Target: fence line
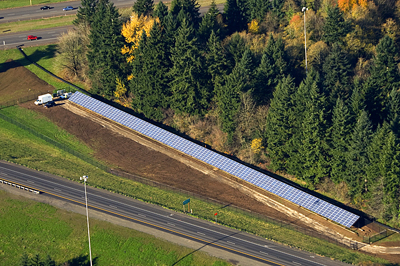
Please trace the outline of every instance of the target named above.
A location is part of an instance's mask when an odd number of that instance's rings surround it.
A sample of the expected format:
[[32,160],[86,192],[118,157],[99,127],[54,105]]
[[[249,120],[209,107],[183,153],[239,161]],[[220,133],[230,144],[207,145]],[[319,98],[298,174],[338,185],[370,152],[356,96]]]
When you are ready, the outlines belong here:
[[[360,242],[350,240],[346,238],[338,239],[338,236],[333,234],[327,233],[323,234],[314,230],[301,227],[291,222],[283,221],[261,214],[227,203],[203,196],[195,193],[170,186],[151,180],[132,174],[121,171],[116,169],[112,169],[102,164],[86,155],[80,153],[63,144],[62,144],[51,138],[42,134],[31,128],[5,115],[0,113],[0,118],[8,122],[13,124],[60,149],[65,151],[102,170],[111,174],[133,180],[143,184],[169,191],[177,192],[188,196],[197,199],[216,205],[220,208],[230,209],[243,214],[249,215],[282,228],[286,228],[292,230],[336,244],[345,247],[353,249],[358,249],[363,245],[367,245]],[[4,105],[9,107],[11,103],[20,103],[31,100],[28,96],[22,99],[11,101]],[[1,104],[0,109],[5,108]],[[220,223],[224,221],[223,220],[219,220]]]
[[0,109],[1,109],[12,106],[29,101],[37,99],[38,95],[38,93],[34,93],[25,96],[21,98],[16,100],[12,100],[0,103]]

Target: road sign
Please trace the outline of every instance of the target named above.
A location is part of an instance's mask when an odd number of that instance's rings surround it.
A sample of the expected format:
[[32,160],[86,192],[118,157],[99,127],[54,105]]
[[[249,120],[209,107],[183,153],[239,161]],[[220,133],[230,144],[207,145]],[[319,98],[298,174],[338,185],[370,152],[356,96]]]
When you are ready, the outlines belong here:
[[189,203],[190,202],[190,198],[188,199],[184,201],[183,200],[183,205],[185,205]]
[[216,216],[218,213],[213,214]]

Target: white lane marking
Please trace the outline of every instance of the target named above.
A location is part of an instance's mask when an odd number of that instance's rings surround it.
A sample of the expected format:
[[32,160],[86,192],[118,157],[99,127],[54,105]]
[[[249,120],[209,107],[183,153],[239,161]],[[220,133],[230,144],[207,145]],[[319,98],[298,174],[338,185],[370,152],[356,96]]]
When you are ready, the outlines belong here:
[[62,190],[54,188],[54,190],[62,192],[60,191]]
[[[213,230],[200,226],[192,224],[188,222],[181,221],[175,218],[166,216],[134,206],[121,202],[120,202],[103,197],[95,194],[90,194],[99,198],[105,199],[112,202],[117,202],[118,204],[122,204],[151,214],[169,218],[182,223],[190,225],[194,227],[200,228],[203,230],[205,230],[222,235],[227,236],[233,239],[236,239],[243,242],[250,243],[257,246],[265,247],[265,245],[259,244],[249,241],[232,236]],[[301,257],[282,251],[276,249],[268,248],[270,249],[283,254],[293,257],[319,265],[325,266],[325,264],[323,264],[309,260],[305,258]],[[20,175],[23,175],[31,177],[38,179],[43,180],[37,177],[27,174],[13,170],[0,166],[1,169],[5,169],[5,170],[17,173]],[[69,186],[60,185],[56,183],[51,181],[45,180],[46,182],[56,184],[60,186],[64,186],[70,190],[80,191],[80,190],[68,187]],[[138,214],[138,217],[142,215]],[[142,216],[143,217],[147,217],[143,215]]]
[[138,214],[138,216],[142,217],[146,217],[146,216],[142,214]]
[[299,265],[303,265],[299,263],[298,262],[292,261],[292,263]]
[[172,225],[170,226],[174,226],[176,225],[168,222],[167,224]]
[[30,180],[25,180],[30,183],[34,183],[34,182]]
[[53,31],[52,32],[48,32],[48,34],[53,34],[57,32]]
[[110,207],[115,208],[117,209],[118,207],[111,205],[109,205]]
[[228,241],[226,242],[234,245],[236,244],[230,241]]
[[268,253],[261,251],[259,252],[266,255],[268,255]]
[[206,235],[204,233],[198,232],[197,233],[201,235]]

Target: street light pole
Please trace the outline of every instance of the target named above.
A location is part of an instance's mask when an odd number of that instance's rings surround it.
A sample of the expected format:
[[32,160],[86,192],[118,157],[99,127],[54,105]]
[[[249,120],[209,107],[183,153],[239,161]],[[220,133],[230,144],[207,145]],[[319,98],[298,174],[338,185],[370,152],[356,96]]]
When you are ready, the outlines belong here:
[[94,266],[92,265],[92,261],[91,247],[90,238],[89,223],[88,208],[87,199],[86,182],[88,178],[88,176],[79,177],[81,178],[79,179],[84,181],[85,198],[86,206],[87,223],[88,233],[89,250],[90,258],[90,266]]
[[302,11],[304,14],[304,27],[305,43],[305,59],[306,71],[306,75],[308,70],[307,65],[307,53],[306,38],[306,11],[309,9],[305,7],[304,8],[303,6]]

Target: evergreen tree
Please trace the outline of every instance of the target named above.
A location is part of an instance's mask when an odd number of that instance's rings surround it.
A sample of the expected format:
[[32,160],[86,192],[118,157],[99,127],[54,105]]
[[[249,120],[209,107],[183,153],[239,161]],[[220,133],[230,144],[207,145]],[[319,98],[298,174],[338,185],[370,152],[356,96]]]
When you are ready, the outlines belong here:
[[353,117],[358,118],[361,114],[362,112],[365,108],[365,98],[363,92],[362,84],[360,83],[358,79],[354,80],[353,90],[351,94],[351,96],[349,100],[350,102],[350,110],[352,114]]
[[116,79],[122,77],[126,62],[121,52],[121,49],[124,45],[124,39],[121,33],[122,24],[119,18],[120,16],[113,3],[110,3],[109,0],[100,0],[97,7],[90,35],[90,42],[88,57],[90,73],[89,74],[94,92],[105,96],[106,97],[111,97],[116,87]]
[[231,37],[225,48],[228,61],[231,68],[232,69],[238,64],[242,57],[246,49],[246,45],[245,42],[241,36],[237,33],[236,33],[231,36]]
[[343,43],[343,39],[351,30],[351,25],[347,22],[344,19],[343,13],[337,5],[333,7],[329,6],[327,12],[328,17],[327,18],[323,28],[323,40],[329,44],[332,44],[336,42],[341,43]]
[[56,264],[54,260],[49,256],[51,255],[47,255],[43,263],[43,266],[56,266]]
[[299,154],[303,159],[304,162],[302,170],[301,177],[306,181],[313,184],[318,184],[321,178],[325,177],[329,171],[329,160],[327,155],[329,150],[327,145],[326,128],[326,101],[325,97],[318,87],[316,81],[312,85],[310,93],[310,100],[307,102],[305,114],[301,129],[302,133],[302,144],[299,148]]
[[287,152],[288,150],[288,140],[293,136],[293,127],[292,122],[294,119],[293,111],[294,107],[292,97],[296,90],[293,80],[290,76],[281,80],[274,91],[267,117],[266,132],[265,138],[267,143],[266,150],[267,148],[268,155],[271,159],[271,166],[275,171],[280,170],[286,170],[286,162],[289,156]]
[[228,67],[228,64],[224,53],[221,44],[221,42],[218,36],[212,31],[209,39],[207,45],[206,63],[208,71],[208,73],[211,77],[212,79],[212,83],[215,85],[216,78],[219,77],[226,75]]
[[285,14],[282,10],[285,2],[284,0],[272,0],[271,2],[272,12],[274,16],[280,20],[284,18]]
[[97,6],[99,0],[81,0],[81,5],[78,9],[76,16],[76,17],[73,22],[74,25],[79,25],[77,24],[85,23],[90,26],[93,22],[96,10],[96,6]]
[[376,48],[376,55],[374,59],[374,64],[371,70],[371,75],[364,85],[364,91],[366,102],[366,108],[371,115],[371,119],[374,125],[379,124],[386,120],[388,115],[390,106],[389,103],[389,96],[393,88],[397,89],[400,85],[400,77],[398,69],[398,50],[393,40],[390,37],[386,36],[380,40],[380,41]]
[[255,19],[256,20],[260,22],[264,20],[267,13],[271,8],[271,2],[269,1],[249,0],[248,0],[249,14],[249,19],[250,21]]
[[276,42],[271,34],[267,45],[263,52],[260,65],[256,68],[255,73],[255,88],[254,94],[256,101],[260,104],[264,104],[268,103],[274,89],[280,80],[287,75],[288,59],[285,51],[283,42],[280,37]]
[[332,121],[332,126],[330,130],[331,135],[330,140],[331,174],[331,180],[337,184],[345,180],[346,174],[346,161],[348,149],[349,141],[352,131],[351,115],[350,112],[345,104],[342,99],[338,98],[335,106],[333,110]]
[[168,75],[171,81],[170,84],[171,93],[172,93],[170,100],[171,106],[176,112],[181,112],[191,114],[195,114],[202,113],[208,105],[210,94],[208,87],[205,85],[207,80],[203,69],[202,59],[199,53],[194,35],[193,27],[184,19],[182,26],[178,30],[178,34],[176,38],[175,45],[171,50],[171,61],[173,66]]
[[30,265],[33,266],[41,266],[41,261],[40,256],[39,254],[35,254],[31,259],[30,261]]
[[228,142],[232,142],[234,133],[237,126],[237,117],[240,107],[241,99],[241,95],[244,88],[245,84],[242,73],[241,73],[239,68],[235,67],[231,74],[225,76],[223,81],[219,81],[217,78],[217,100],[216,98],[219,111],[219,117],[221,121],[222,126],[222,130],[228,134]]
[[245,30],[247,27],[248,19],[248,15],[247,0],[227,0],[224,6],[224,15],[226,19],[226,23],[228,27],[229,33],[231,34],[235,32],[239,32]]
[[382,160],[381,162],[383,171],[384,181],[384,203],[387,207],[387,212],[384,213],[384,217],[387,221],[393,218],[398,218],[400,205],[399,206],[400,200],[400,146],[398,140],[393,132],[389,132],[388,136],[387,134],[385,145],[382,150]]
[[388,109],[388,115],[387,120],[389,124],[391,129],[397,137],[399,137],[400,131],[400,92],[395,88],[393,88],[389,96]]
[[367,113],[363,111],[357,121],[353,132],[351,137],[351,141],[348,149],[347,164],[347,170],[346,182],[348,186],[349,190],[349,195],[353,197],[361,194],[364,188],[365,181],[367,177],[366,171],[369,164],[367,148],[370,143],[372,134],[371,124],[368,117]]
[[339,45],[336,43],[334,43],[331,52],[326,59],[323,65],[324,79],[323,83],[324,87],[325,94],[331,107],[334,107],[336,101],[339,97],[344,100],[348,99],[350,91],[350,87],[351,81],[350,81],[352,69],[348,59],[347,60],[347,55]]
[[135,59],[132,66],[133,72],[132,71],[133,78],[130,83],[130,90],[134,96],[132,102],[132,106],[137,112],[142,113],[148,118],[158,121],[162,121],[163,117],[162,108],[167,107],[166,99],[168,95],[167,87],[168,88],[169,81],[165,74],[169,71],[170,64],[166,47],[160,25],[155,22],[150,32],[150,36],[148,38],[144,31],[138,47],[135,51]]
[[254,77],[254,65],[253,61],[254,61],[253,55],[250,49],[248,48],[247,47],[241,59],[236,66],[243,77],[244,83],[245,81],[245,86],[243,91],[246,92],[253,89]]
[[[200,7],[197,1],[195,0],[173,0],[171,3],[170,12],[174,17],[178,17],[178,14],[182,11],[187,17],[187,23],[192,24],[195,30],[196,29],[197,29],[200,22],[200,15],[199,11]],[[179,21],[182,23],[183,19]]]
[[198,31],[198,37],[201,43],[202,42],[206,42],[209,38],[212,31],[214,31],[214,35],[215,34],[219,35],[219,26],[217,22],[216,23],[216,18],[219,13],[219,10],[218,10],[214,0],[212,0],[211,6],[210,7],[208,11],[202,18]]
[[135,4],[133,6],[133,12],[135,12],[139,17],[142,16],[147,16],[153,14],[154,4],[153,0],[136,0]]
[[24,252],[22,256],[21,257],[20,264],[18,265],[23,266],[31,266],[29,258],[27,254],[27,253]]
[[166,16],[167,18],[168,12],[168,8],[161,0],[156,6],[153,13],[153,17],[157,17],[159,18],[162,25],[164,25],[164,20]]

